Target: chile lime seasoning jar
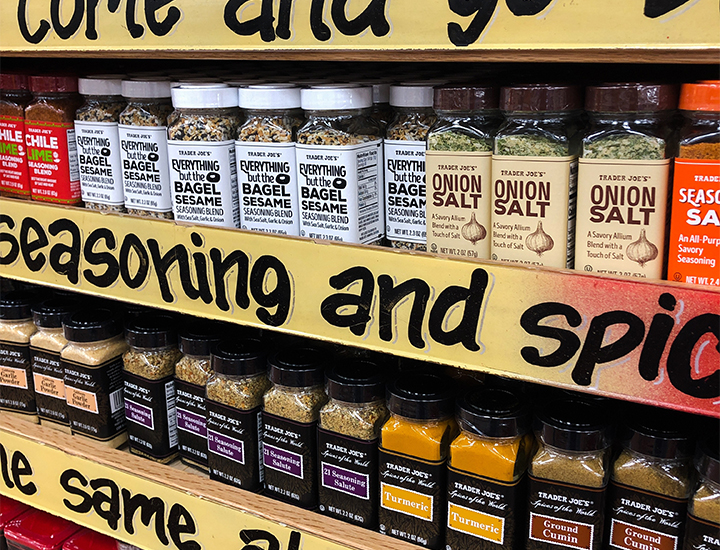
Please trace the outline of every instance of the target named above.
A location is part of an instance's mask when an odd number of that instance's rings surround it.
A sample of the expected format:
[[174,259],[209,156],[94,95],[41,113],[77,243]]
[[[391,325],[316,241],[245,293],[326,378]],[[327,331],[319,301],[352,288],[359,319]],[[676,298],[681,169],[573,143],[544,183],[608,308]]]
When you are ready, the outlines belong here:
[[30,199],[30,188],[28,175],[25,136],[24,110],[31,98],[28,88],[28,77],[24,74],[16,73],[0,72],[0,193],[16,198]]

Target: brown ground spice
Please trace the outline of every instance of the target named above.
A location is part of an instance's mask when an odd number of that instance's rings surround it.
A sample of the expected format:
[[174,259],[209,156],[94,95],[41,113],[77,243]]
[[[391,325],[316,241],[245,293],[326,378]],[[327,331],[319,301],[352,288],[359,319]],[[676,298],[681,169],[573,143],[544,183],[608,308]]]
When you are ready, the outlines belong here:
[[625,485],[642,489],[658,494],[680,499],[687,498],[690,484],[690,467],[687,461],[668,460],[659,465],[658,461],[648,461],[637,455],[624,450],[615,462],[613,468],[613,480]]
[[715,160],[720,159],[720,142],[715,143],[701,143],[686,145],[681,145],[680,149],[679,158],[692,159],[700,159]]

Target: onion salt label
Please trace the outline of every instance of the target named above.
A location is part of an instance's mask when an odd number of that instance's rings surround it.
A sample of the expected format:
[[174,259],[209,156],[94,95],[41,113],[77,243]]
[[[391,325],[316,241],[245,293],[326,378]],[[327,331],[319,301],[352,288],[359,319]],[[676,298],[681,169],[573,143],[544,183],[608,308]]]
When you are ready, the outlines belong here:
[[426,145],[424,141],[385,140],[384,144],[386,219],[386,235],[389,240],[426,243],[426,224],[425,208],[426,198],[425,163],[425,151]]
[[172,204],[168,166],[166,127],[160,127],[119,125],[120,151],[125,206],[130,209],[158,212],[172,212]]
[[117,123],[108,123],[76,121],[75,126],[79,168],[82,196],[82,201],[110,205],[124,205],[124,198],[121,175],[120,144]]

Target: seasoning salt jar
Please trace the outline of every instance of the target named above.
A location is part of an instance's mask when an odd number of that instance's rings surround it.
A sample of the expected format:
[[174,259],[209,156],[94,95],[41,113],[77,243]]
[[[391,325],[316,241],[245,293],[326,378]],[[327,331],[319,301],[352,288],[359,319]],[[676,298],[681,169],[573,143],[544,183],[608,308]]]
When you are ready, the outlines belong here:
[[29,199],[31,195],[28,172],[25,136],[25,130],[24,111],[31,98],[28,86],[28,75],[17,73],[0,72],[0,152],[0,193],[11,197]]
[[380,494],[379,529],[381,533],[436,550],[443,548],[446,519],[446,463],[449,453],[449,445],[457,434],[457,427],[453,415],[453,395],[451,383],[447,378],[430,374],[410,374],[403,376],[387,385],[387,405],[391,416],[382,427],[379,458]]
[[238,97],[237,90],[221,83],[181,84],[171,90],[174,110],[168,121],[168,150],[172,188],[173,212],[175,220],[224,227],[240,227],[240,220],[235,151],[235,138],[239,122]]
[[627,83],[590,86],[586,89],[585,108],[590,117],[590,124],[583,137],[578,176],[577,219],[575,247],[576,268],[589,272],[657,279],[662,276],[666,228],[667,203],[669,188],[670,160],[674,154],[674,147],[669,141],[674,130],[671,118],[677,105],[677,86],[661,84]]
[[82,196],[86,208],[99,210],[125,212],[118,126],[119,116],[126,104],[121,94],[122,86],[122,78],[117,75],[106,75],[78,79],[78,91],[84,98],[84,103],[76,112],[75,127]]
[[168,463],[177,456],[178,448],[176,409],[176,397],[174,381],[175,367],[181,355],[177,347],[177,337],[174,318],[166,315],[149,315],[136,318],[126,328],[126,340],[130,348],[123,356],[124,400],[125,415],[130,449],[132,453],[163,463]]
[[261,408],[264,394],[270,385],[267,375],[267,364],[265,350],[260,341],[252,339],[222,340],[214,346],[212,352],[212,374],[207,383],[207,413],[208,463],[211,478],[254,492],[262,491],[264,478],[260,441],[263,437]]
[[703,548],[714,548],[709,543],[713,541],[718,541],[720,530],[720,453],[718,447],[718,438],[716,433],[701,444],[696,454],[695,465],[698,476],[698,480],[689,503],[684,538],[684,550],[695,550]]
[[326,384],[329,401],[321,410],[318,432],[319,474],[319,510],[326,515],[371,529],[376,529],[379,498],[378,459],[378,445],[381,428],[388,416],[385,400],[385,385],[381,367],[373,362],[362,360],[350,360],[338,363],[327,373]]
[[548,404],[539,416],[537,435],[539,446],[530,463],[529,474],[528,506],[529,510],[527,550],[548,550],[564,547],[598,550],[602,547],[606,490],[609,478],[610,442],[608,428],[604,421],[603,409],[584,401],[559,399]]
[[263,398],[263,417],[264,430],[262,438],[263,460],[265,471],[265,494],[310,509],[317,507],[318,491],[317,460],[317,426],[320,410],[328,400],[323,386],[324,380],[325,357],[322,351],[312,348],[287,348],[278,352],[268,360],[272,385]]

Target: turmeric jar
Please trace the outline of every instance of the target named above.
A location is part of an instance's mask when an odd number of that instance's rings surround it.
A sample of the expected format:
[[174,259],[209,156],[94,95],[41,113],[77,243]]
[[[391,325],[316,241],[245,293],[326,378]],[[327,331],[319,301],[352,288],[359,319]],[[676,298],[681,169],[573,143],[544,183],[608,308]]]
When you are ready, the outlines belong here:
[[381,493],[379,516],[380,532],[409,541],[427,548],[438,549],[443,547],[445,519],[445,494],[446,462],[450,443],[457,433],[457,426],[452,415],[453,410],[452,387],[450,380],[445,377],[429,374],[408,374],[387,385],[387,405],[391,416],[381,429],[381,445],[379,455],[380,489]]
[[[449,550],[489,550],[498,548],[519,549],[523,543],[518,528],[524,515],[520,508],[523,500],[525,475],[534,440],[529,430],[529,415],[527,409],[514,394],[504,390],[492,389],[478,389],[470,392],[457,403],[456,413],[461,433],[451,444],[448,471],[447,495],[448,503],[448,528],[445,547]],[[480,500],[477,495],[486,495]]]

